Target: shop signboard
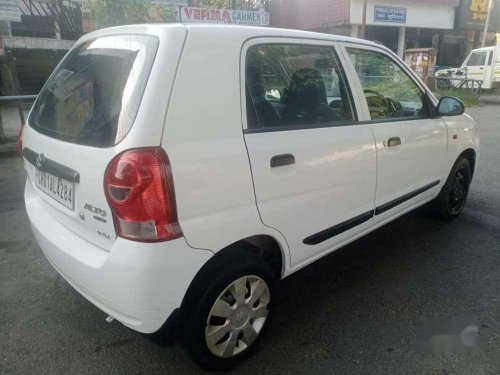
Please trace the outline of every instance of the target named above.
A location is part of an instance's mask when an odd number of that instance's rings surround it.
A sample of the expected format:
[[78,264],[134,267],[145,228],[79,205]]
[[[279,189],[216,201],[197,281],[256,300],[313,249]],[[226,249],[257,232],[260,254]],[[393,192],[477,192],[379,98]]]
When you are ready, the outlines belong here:
[[406,23],[407,8],[389,6],[375,5],[374,8],[374,21],[377,22],[405,23]]
[[0,20],[5,21],[21,22],[21,12],[19,6],[18,0],[0,0]]
[[[457,15],[457,28],[464,29],[482,30],[484,29],[488,11],[489,0],[461,0]],[[492,1],[492,7],[489,26],[489,31],[496,32],[500,17],[500,2],[496,0]]]
[[268,12],[262,11],[249,11],[225,9],[214,9],[191,7],[182,7],[180,18],[181,22],[192,23],[221,23],[260,26],[268,26],[270,21],[270,16]]

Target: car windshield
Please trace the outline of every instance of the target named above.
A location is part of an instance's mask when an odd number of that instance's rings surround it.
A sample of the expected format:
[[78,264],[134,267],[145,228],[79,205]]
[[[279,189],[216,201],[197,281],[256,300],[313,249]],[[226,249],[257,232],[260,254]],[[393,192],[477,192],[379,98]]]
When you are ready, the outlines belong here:
[[121,141],[131,128],[140,104],[158,45],[157,38],[150,36],[123,35],[98,38],[84,43],[74,49],[63,61],[48,81],[35,104],[28,123],[38,131],[51,137],[74,143],[99,147],[109,147]]

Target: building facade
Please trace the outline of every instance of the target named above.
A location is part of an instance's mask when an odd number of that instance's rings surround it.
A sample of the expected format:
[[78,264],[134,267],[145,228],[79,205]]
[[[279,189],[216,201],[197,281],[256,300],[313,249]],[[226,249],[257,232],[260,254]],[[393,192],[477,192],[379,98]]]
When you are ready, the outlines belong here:
[[[47,79],[62,58],[84,32],[84,15],[81,6],[83,1],[57,0],[0,0],[0,96],[37,95]],[[17,136],[20,125],[25,119],[30,103],[6,102],[2,101],[0,107],[0,141]]]
[[[0,11],[0,96],[18,95],[37,94],[56,65],[79,37],[83,34],[82,17],[80,2],[53,0],[22,0],[13,2],[18,5],[9,8],[11,13],[6,16]],[[5,4],[9,5],[9,0],[0,0],[0,9]]]
[[[488,0],[275,0],[271,8],[271,26],[299,29],[358,37],[379,41],[402,57],[405,49],[416,48],[435,48],[439,49],[438,62],[441,66],[456,66],[473,47],[479,47],[479,41],[486,17]],[[490,30],[495,33],[499,13],[494,10]],[[494,34],[488,34],[488,43],[494,43]],[[495,10],[500,9],[500,1],[495,0]]]

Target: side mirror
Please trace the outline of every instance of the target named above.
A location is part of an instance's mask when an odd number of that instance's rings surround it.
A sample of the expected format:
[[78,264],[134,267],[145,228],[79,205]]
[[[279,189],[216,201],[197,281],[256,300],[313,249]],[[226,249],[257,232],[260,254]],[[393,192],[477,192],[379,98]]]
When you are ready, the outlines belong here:
[[439,116],[457,116],[463,114],[465,110],[465,106],[463,102],[459,99],[451,96],[444,96],[440,99],[436,109],[436,114]]

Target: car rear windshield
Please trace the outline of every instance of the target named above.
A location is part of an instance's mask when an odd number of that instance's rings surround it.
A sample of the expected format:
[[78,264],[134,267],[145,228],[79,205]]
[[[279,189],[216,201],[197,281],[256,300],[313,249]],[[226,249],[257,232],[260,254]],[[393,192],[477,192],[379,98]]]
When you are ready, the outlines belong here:
[[79,45],[67,55],[46,84],[35,103],[29,119],[29,125],[39,132],[54,138],[78,144],[99,147],[110,147],[121,141],[129,131],[133,124],[147,83],[158,45],[158,39],[152,36],[138,35],[120,35],[97,38]]

